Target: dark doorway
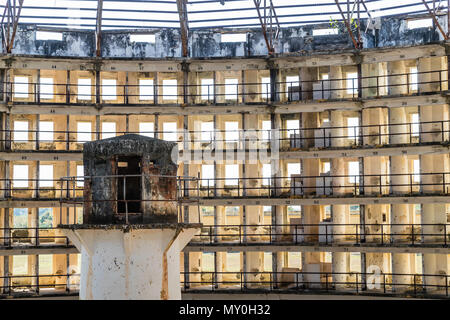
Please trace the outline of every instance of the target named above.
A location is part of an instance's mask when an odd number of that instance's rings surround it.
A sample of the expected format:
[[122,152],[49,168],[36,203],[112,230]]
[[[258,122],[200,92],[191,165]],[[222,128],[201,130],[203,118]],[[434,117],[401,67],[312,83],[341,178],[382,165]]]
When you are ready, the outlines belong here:
[[[137,176],[131,177],[127,176],[126,178],[120,177],[118,179],[117,189],[118,200],[119,200],[117,209],[119,214],[123,214],[127,212],[132,214],[141,213],[142,211],[141,207],[142,193],[141,177]],[[119,176],[124,175],[141,175],[141,157],[133,156],[119,156],[117,159],[117,173]],[[123,187],[125,182],[125,188]],[[127,201],[120,201],[125,200]]]

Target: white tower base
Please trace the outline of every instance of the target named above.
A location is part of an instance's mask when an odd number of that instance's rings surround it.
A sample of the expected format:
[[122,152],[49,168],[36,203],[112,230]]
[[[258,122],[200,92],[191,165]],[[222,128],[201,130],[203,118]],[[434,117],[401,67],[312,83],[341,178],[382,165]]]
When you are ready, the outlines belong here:
[[181,300],[180,275],[180,252],[200,229],[199,225],[174,225],[110,225],[106,226],[84,225],[75,227],[63,226],[62,230],[80,251],[82,256],[79,300],[109,300],[113,299],[128,300],[146,299],[151,300]]

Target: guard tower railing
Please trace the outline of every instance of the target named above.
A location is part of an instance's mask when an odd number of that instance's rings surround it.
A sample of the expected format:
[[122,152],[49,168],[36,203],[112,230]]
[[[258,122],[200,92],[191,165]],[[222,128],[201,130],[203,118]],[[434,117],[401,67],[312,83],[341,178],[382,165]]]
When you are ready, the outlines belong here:
[[[187,220],[183,214],[183,206],[187,205],[197,207],[198,221],[200,221],[200,216],[198,178],[194,177],[161,175],[135,174],[129,175],[115,175],[93,176],[69,176],[60,178],[60,197],[59,201],[60,205],[60,221],[63,221],[63,208],[65,209],[66,217],[73,213],[73,220],[74,224],[82,224],[82,220],[80,216],[79,210],[83,211],[85,202],[115,202],[118,209],[118,203],[123,203],[125,210],[124,214],[125,218],[125,224],[129,224],[130,215],[134,213],[128,211],[129,204],[133,202],[163,202],[176,204],[178,216],[178,222],[181,223]],[[137,200],[131,199],[126,199],[126,182],[127,178],[135,178],[138,177],[142,179],[146,177],[172,178],[176,179],[176,190],[175,197],[167,199],[141,199]],[[123,197],[110,198],[90,200],[84,197],[85,183],[94,178],[107,179],[113,179],[117,182],[121,178],[123,187]],[[197,189],[187,188],[186,184],[190,184],[197,185]],[[186,190],[189,190],[190,194],[187,198]]]

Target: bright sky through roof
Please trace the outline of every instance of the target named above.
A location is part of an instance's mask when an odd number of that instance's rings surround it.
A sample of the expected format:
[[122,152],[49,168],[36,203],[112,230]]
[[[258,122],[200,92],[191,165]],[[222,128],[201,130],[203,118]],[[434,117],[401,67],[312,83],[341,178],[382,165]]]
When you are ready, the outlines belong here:
[[[179,28],[176,0],[167,0],[155,2],[148,0],[134,0],[122,1],[104,0],[103,9],[103,29],[109,29],[155,27],[166,27]],[[95,29],[95,23],[97,4],[97,0],[24,0],[24,6],[19,23],[35,23],[47,26]],[[225,0],[225,5],[221,5],[219,1],[209,0],[189,0],[187,7],[190,28],[213,27],[259,27],[259,22],[253,0]],[[284,26],[312,23],[327,22],[331,19],[342,19],[333,0],[273,0],[280,23]],[[416,0],[366,0],[365,2],[373,17],[384,15],[424,12],[426,9],[422,1]],[[342,9],[347,11],[347,0],[340,0]],[[436,1],[436,5],[446,5],[446,1]],[[4,6],[7,0],[0,0],[0,4]],[[362,18],[368,17],[366,13],[361,13]],[[432,0],[428,5],[432,8]],[[353,9],[352,1],[349,9]],[[412,5],[408,7],[401,7],[404,5]],[[362,4],[360,10],[364,10]]]

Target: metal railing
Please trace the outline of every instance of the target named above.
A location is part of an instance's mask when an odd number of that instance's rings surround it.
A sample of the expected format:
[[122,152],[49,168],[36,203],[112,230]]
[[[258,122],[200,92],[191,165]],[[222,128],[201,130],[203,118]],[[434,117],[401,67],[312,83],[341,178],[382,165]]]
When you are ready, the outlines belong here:
[[[188,185],[184,187],[187,191],[199,189],[199,193],[201,198],[238,197],[264,197],[273,198],[294,197],[307,195],[312,196],[379,196],[431,195],[448,194],[450,190],[450,173],[419,173],[397,174],[371,174],[337,175],[326,174],[319,176],[310,176],[292,175],[288,177],[268,177],[202,178],[198,179],[199,186]],[[401,182],[392,182],[393,179]]]
[[67,237],[58,233],[58,228],[52,227],[53,228],[29,227],[14,227],[10,228],[0,228],[0,247],[4,247],[11,248],[16,246],[19,247],[26,245],[37,246],[45,245],[43,246],[51,245],[70,246],[71,244]]
[[365,294],[427,296],[439,296],[449,298],[450,276],[445,274],[441,275],[431,274],[374,273],[362,272],[289,272],[285,271],[281,272],[266,271],[254,272],[213,272],[183,272],[182,283],[184,292],[231,292],[235,291],[246,292],[258,291],[262,290],[268,292],[281,292],[285,291],[314,293],[315,292],[330,293]]
[[[63,208],[73,207],[73,220],[76,225],[77,207],[83,207],[87,204],[91,205],[96,204],[108,203],[113,204],[116,216],[123,215],[125,224],[129,223],[130,215],[142,214],[143,206],[147,203],[154,203],[159,202],[175,204],[178,218],[178,222],[183,222],[182,205],[196,203],[198,210],[198,219],[200,219],[198,188],[197,195],[193,195],[187,199],[185,196],[185,185],[189,183],[196,182],[199,178],[191,177],[184,177],[164,175],[134,174],[126,175],[83,176],[82,176],[61,177],[59,180],[60,190],[59,192],[60,196],[59,200],[60,204],[60,221],[62,221],[63,212]],[[163,199],[161,198],[153,198],[127,199],[127,179],[140,178],[142,186],[144,183],[144,179],[160,178],[169,179],[173,179],[176,183],[176,189],[173,197]],[[106,183],[105,185],[114,185],[118,188],[120,179],[122,186],[122,198],[117,197],[100,199],[86,198],[85,190],[85,185],[90,185],[94,179],[111,180],[112,183]],[[130,204],[138,203],[141,212],[132,212],[128,209]],[[124,212],[119,212],[119,206],[123,204]],[[77,184],[83,182],[83,188]],[[112,197],[114,192],[107,193]],[[93,190],[89,186],[88,190]]]
[[[49,275],[45,274],[25,275],[14,275],[0,276],[0,298],[2,295],[9,296],[11,295],[30,294],[38,295],[47,293],[60,294],[74,294],[79,291],[80,273],[73,273],[71,274],[53,274]],[[44,289],[50,289],[45,292]]]
[[8,101],[44,104],[52,103],[75,104],[139,104],[149,105],[183,103],[195,104],[248,103],[276,101],[321,100],[349,98],[365,98],[395,95],[406,95],[448,91],[448,70],[434,70],[428,71],[366,76],[358,78],[347,78],[293,81],[279,81],[273,84],[266,82],[222,83],[206,84],[138,84],[134,83],[120,84],[95,84],[96,80],[92,79],[92,85],[65,83],[42,84],[35,82],[4,82],[1,87],[4,88],[0,93],[6,95]]
[[[436,144],[450,141],[450,120],[437,121],[417,122],[391,124],[324,127],[316,128],[278,129],[262,130],[258,129],[238,130],[217,130],[207,131],[203,130],[151,131],[147,132],[119,131],[110,132],[102,131],[68,131],[57,130],[53,131],[37,130],[0,130],[0,140],[3,144],[5,150],[70,150],[79,151],[82,144],[86,142],[129,134],[138,134],[168,140],[168,137],[174,138],[178,145],[179,150],[216,149],[279,149],[284,150],[313,147],[318,148],[336,148],[350,146],[412,144],[423,143]],[[50,134],[52,138],[48,138]]]
[[[250,272],[236,271],[223,272],[206,271],[202,272],[180,272],[182,291],[186,293],[191,292],[225,293],[240,292],[244,293],[261,292],[317,293],[338,294],[359,294],[425,297],[436,297],[449,298],[450,276],[445,274],[384,273],[356,272],[314,272],[296,271],[292,272],[286,271],[281,272],[265,271]],[[50,294],[59,295],[76,294],[79,290],[80,274],[74,273],[72,274],[58,274],[16,275],[0,276],[0,296],[41,295]]]
[[[419,196],[446,195],[450,193],[450,172],[439,172],[435,173],[378,174],[331,175],[327,174],[316,176],[306,176],[296,175],[277,177],[256,177],[210,178],[176,177],[177,187],[176,198],[163,200],[182,203],[197,201],[201,198],[224,198],[229,197],[260,198],[293,198],[305,196],[335,196],[339,197],[352,196],[399,196],[414,195]],[[6,179],[0,179],[0,196],[4,199],[25,199],[30,198],[53,199],[80,204],[80,199],[83,195],[84,182],[91,177],[74,176],[55,179],[22,179],[18,178]],[[125,176],[111,176],[107,178],[125,179],[134,175]],[[106,199],[102,201],[123,201],[119,200]]]
[[366,223],[339,224],[328,222],[317,224],[305,224],[301,223],[281,224],[203,225],[200,234],[195,235],[189,245],[207,244],[211,245],[218,244],[237,245],[250,243],[254,245],[258,244],[265,245],[275,244],[280,245],[285,244],[289,245],[296,244],[315,244],[330,245],[337,244],[358,245],[371,243],[385,245],[406,245],[419,246],[440,244],[447,247],[450,242],[450,224],[392,224],[388,223],[376,224]]

